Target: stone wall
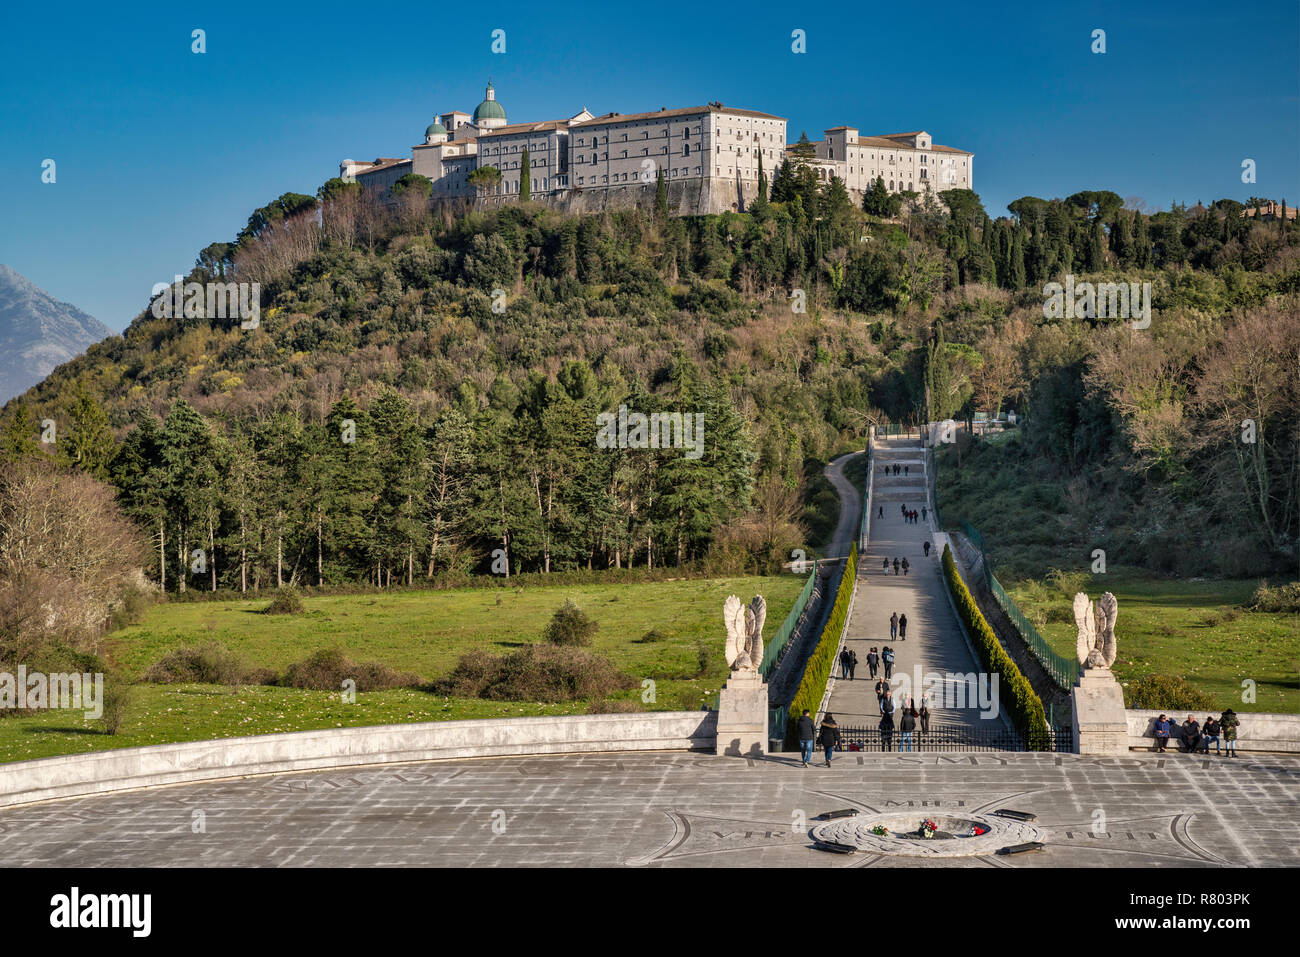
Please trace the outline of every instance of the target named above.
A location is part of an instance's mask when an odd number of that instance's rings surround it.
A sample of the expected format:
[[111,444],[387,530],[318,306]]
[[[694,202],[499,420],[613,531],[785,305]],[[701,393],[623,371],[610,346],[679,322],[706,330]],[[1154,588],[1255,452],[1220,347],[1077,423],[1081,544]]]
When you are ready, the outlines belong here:
[[[675,216],[698,215],[747,210],[757,193],[756,185],[729,179],[707,181],[699,177],[667,182],[667,197],[669,214]],[[657,185],[653,183],[587,188],[575,188],[534,196],[531,201],[568,213],[594,213],[609,209],[653,209]],[[476,203],[483,209],[518,203],[518,195],[503,195],[480,198]]]
[[[1239,713],[1236,749],[1242,752],[1277,752],[1300,753],[1300,715],[1265,713]],[[1162,712],[1151,710],[1126,710],[1130,749],[1150,750],[1155,746],[1153,733],[1154,723]],[[1187,712],[1163,712],[1179,725],[1186,720]],[[1181,731],[1176,727],[1169,747],[1182,746],[1174,744],[1181,741]],[[1207,712],[1203,711],[1192,711],[1196,720],[1203,725]],[[1214,711],[1212,716],[1217,720],[1222,712]]]
[[171,744],[48,758],[0,765],[0,807],[116,791],[266,774],[443,759],[624,751],[711,751],[715,748],[717,713],[702,712],[662,712],[437,722],[321,730]]

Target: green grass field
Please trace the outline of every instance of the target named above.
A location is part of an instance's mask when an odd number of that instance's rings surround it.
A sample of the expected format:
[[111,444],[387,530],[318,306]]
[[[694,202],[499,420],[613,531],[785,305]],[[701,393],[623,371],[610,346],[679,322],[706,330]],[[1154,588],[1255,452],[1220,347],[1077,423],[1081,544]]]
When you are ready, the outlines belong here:
[[[643,705],[650,710],[695,709],[715,694],[725,677],[721,608],[726,595],[765,594],[769,608],[765,636],[775,635],[806,580],[804,576],[780,576],[566,586],[457,590],[307,597],[302,616],[269,616],[260,613],[270,600],[169,603],[152,607],[141,623],[110,634],[104,642],[111,659],[134,681],[166,652],[182,645],[217,641],[238,654],[248,666],[280,670],[319,649],[335,646],[355,662],[377,661],[398,670],[414,672],[427,681],[449,673],[463,653],[477,647],[499,654],[538,641],[553,612],[571,599],[600,625],[590,649],[636,679],[639,687],[616,696],[641,701],[640,681],[654,679],[655,701]],[[259,686],[163,685],[139,684],[118,734],[103,734],[79,712],[53,711],[0,719],[0,762],[113,748],[222,737],[401,722],[584,713],[590,703],[498,702],[440,697],[412,688],[358,694],[356,704],[344,704],[339,693]],[[699,644],[708,646],[708,668],[699,676]],[[653,643],[637,641],[653,628],[664,636]]]
[[[1245,608],[1258,582],[1251,580],[1181,580],[1158,577],[1137,569],[1112,567],[1104,574],[1083,577],[1083,589],[1094,599],[1109,590],[1119,601],[1119,617],[1116,628],[1118,655],[1113,670],[1122,683],[1151,673],[1180,676],[1214,697],[1217,709],[1232,707],[1240,712],[1300,713],[1300,623],[1293,614],[1251,612]],[[1076,631],[1071,610],[1073,590],[1062,591],[1044,579],[1027,579],[1016,582],[1001,581],[1008,593],[1056,651],[1069,657],[1075,654]],[[1243,681],[1254,681],[1255,702],[1243,702]]]

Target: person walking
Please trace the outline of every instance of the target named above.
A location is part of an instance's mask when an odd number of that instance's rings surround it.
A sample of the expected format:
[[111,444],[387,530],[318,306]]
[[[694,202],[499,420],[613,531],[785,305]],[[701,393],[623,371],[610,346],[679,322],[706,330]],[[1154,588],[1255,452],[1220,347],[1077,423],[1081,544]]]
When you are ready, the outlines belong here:
[[878,706],[878,711],[883,714],[883,705],[884,697],[889,688],[888,682],[884,679],[880,677],[875,684],[875,690]]
[[889,570],[889,558],[885,557],[883,561],[883,573],[887,575]]
[[923,506],[921,510],[921,517],[923,521],[926,520],[927,512],[927,507]]
[[905,465],[904,464],[903,471],[904,476],[907,476],[909,473],[909,466]]
[[1156,743],[1156,751],[1159,753],[1164,753],[1168,743],[1172,728],[1172,724],[1165,714],[1161,713],[1155,723],[1153,732]]
[[892,752],[893,748],[893,711],[881,711],[880,718],[880,749],[884,752]]
[[849,650],[847,663],[848,669],[848,677],[850,681],[854,680],[856,667],[858,662],[858,658],[854,650]]
[[899,751],[911,751],[913,734],[916,726],[917,712],[910,701],[902,707],[898,727],[900,734]]
[[1237,738],[1237,732],[1240,722],[1238,716],[1230,707],[1222,715],[1219,720],[1224,743],[1224,749],[1227,756],[1235,758],[1237,754],[1236,744]]
[[923,543],[923,549],[924,553],[927,558],[930,552],[931,546],[930,542],[928,540]]
[[931,713],[924,698],[921,707],[919,711],[920,729],[922,735],[928,734],[929,729],[929,724]]
[[882,505],[878,507],[878,517],[882,519],[883,519],[883,505]]
[[1186,752],[1190,754],[1196,752],[1201,735],[1200,726],[1195,720],[1193,715],[1189,714],[1186,720],[1181,727],[1181,735],[1183,744]]
[[820,735],[820,742],[825,752],[826,767],[830,767],[835,748],[839,746],[841,739],[839,728],[835,721],[833,714],[828,713],[823,720]]
[[894,715],[894,707],[887,694],[885,702],[882,702],[882,712],[879,724],[882,745],[881,750],[887,752],[892,750],[892,739],[895,728]]
[[895,654],[892,648],[886,646],[882,653],[882,661],[884,665],[884,676],[887,682],[891,678],[895,659]]
[[904,557],[901,564],[902,569],[904,575],[907,575],[910,566],[908,561],[906,557]]
[[809,709],[804,709],[797,723],[797,730],[802,758],[802,766],[806,768],[811,760],[816,741],[815,724],[809,713]]
[[907,619],[904,613],[899,619],[899,640],[906,640],[906,633]]
[[1220,737],[1221,729],[1218,721],[1211,716],[1207,716],[1202,731],[1201,743],[1204,753],[1208,756],[1210,742],[1214,742],[1216,755],[1222,755]]
[[838,657],[840,665],[840,672],[841,678],[847,678],[848,672],[848,649],[846,648],[841,650]]
[[897,612],[894,612],[890,619],[890,633],[891,639],[897,638],[898,631],[899,617]]
[[896,556],[893,560],[893,566],[895,575],[899,575],[900,563],[899,559]]
[[866,659],[871,678],[876,678],[879,666],[880,659],[876,648],[873,646],[870,650]]

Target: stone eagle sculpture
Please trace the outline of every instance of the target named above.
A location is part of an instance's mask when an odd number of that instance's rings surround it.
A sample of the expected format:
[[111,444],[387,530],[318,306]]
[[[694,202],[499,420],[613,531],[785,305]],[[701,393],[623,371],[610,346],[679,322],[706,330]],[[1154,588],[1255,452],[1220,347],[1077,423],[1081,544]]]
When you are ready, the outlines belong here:
[[727,662],[732,671],[757,672],[761,666],[763,658],[762,632],[766,614],[766,602],[762,596],[755,596],[747,607],[737,596],[731,595],[724,602],[724,620],[727,631],[727,636],[725,653]]
[[1073,606],[1075,620],[1078,629],[1077,644],[1077,655],[1079,663],[1087,668],[1110,668],[1116,657],[1116,643],[1114,628],[1117,616],[1117,601],[1112,593],[1107,592],[1095,603],[1084,592],[1075,594]]

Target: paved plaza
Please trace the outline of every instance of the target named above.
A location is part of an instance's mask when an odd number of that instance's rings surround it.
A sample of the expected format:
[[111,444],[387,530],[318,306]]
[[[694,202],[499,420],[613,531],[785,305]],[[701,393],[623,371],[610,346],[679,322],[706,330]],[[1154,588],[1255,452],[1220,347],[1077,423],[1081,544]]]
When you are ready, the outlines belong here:
[[[984,867],[1255,867],[1300,865],[1300,758],[1292,756],[1215,760],[1171,754],[1098,759],[1064,754],[845,754],[826,767],[801,768],[785,754],[755,760],[686,753],[449,761],[253,778],[60,801],[0,811],[0,856],[9,866],[606,866],[649,867],[799,866],[832,868],[910,866]],[[936,860],[863,852],[845,856],[814,849],[810,835],[821,812],[852,808],[864,815],[967,817],[1005,808],[1033,813],[1044,849],[1009,857],[992,853]]]

